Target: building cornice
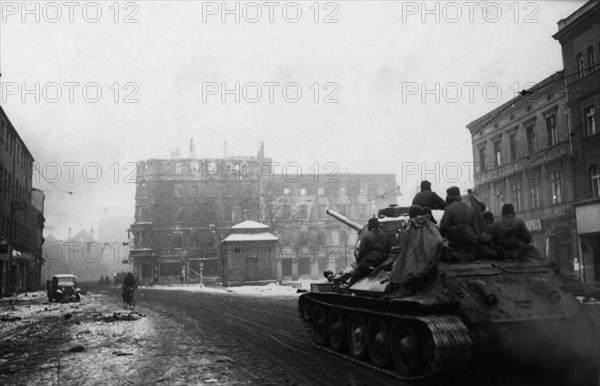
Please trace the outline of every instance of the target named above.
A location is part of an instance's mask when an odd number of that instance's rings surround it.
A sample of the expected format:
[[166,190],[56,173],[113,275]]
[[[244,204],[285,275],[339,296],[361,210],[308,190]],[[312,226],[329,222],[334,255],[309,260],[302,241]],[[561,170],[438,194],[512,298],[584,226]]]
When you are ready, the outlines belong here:
[[600,20],[600,2],[593,0],[589,1],[566,18],[562,19],[557,23],[559,28],[558,32],[553,35],[553,38],[563,44],[567,40],[581,33],[592,26],[594,24],[598,24],[598,20]]

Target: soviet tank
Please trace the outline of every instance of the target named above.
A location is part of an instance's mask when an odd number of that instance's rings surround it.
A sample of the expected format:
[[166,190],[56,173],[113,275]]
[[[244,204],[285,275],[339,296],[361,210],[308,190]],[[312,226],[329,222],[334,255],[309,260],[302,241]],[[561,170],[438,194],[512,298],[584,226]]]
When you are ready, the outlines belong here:
[[[431,280],[416,292],[408,294],[390,291],[390,260],[399,259],[393,253],[389,260],[347,288],[339,282],[313,283],[310,291],[299,297],[298,308],[300,320],[317,348],[404,380],[417,380],[467,370],[472,359],[506,353],[517,360],[532,358],[556,359],[566,366],[576,365],[597,384],[600,340],[599,323],[600,305],[583,303],[575,294],[585,295],[585,290],[579,282],[562,273],[552,264],[541,261],[509,261],[477,260],[466,262],[439,262]],[[394,207],[380,210],[379,217],[382,229],[395,244],[392,253],[397,252],[408,217],[405,208]],[[358,243],[367,228],[333,211],[326,212],[358,232]]]

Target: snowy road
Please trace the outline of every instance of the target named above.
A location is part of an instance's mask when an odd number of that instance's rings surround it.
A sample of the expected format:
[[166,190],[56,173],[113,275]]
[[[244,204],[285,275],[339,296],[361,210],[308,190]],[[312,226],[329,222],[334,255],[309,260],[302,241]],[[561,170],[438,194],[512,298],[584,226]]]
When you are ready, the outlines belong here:
[[[160,289],[141,290],[143,305],[184,326],[185,333],[224,350],[233,361],[232,367],[239,382],[260,385],[372,385],[403,384],[395,379],[313,348],[298,320],[296,308],[298,295],[291,292],[267,296],[263,294],[215,292],[194,292]],[[450,385],[550,385],[557,380],[552,375],[544,373],[538,369],[521,366],[497,359],[494,363],[474,363],[469,373],[457,379],[446,379]],[[439,384],[440,380],[436,380],[434,384]]]
[[[16,300],[3,299],[0,305],[1,316],[0,353],[0,384],[55,385],[262,385],[371,385],[404,384],[389,376],[347,361],[314,348],[298,320],[296,308],[298,295],[293,288],[275,286],[250,289],[234,289],[230,292],[190,287],[139,288],[136,294],[138,312],[145,316],[136,320],[115,321],[106,320],[106,316],[121,311],[120,290],[115,288],[84,296],[81,303],[64,304],[48,303],[42,293],[27,297],[22,295]],[[492,362],[473,361],[469,371],[458,378],[437,379],[429,384],[438,385],[443,381],[450,385],[540,385],[567,384],[555,376],[565,372],[564,364],[546,364],[545,370],[521,366],[495,357]],[[556,369],[553,375],[547,369]]]

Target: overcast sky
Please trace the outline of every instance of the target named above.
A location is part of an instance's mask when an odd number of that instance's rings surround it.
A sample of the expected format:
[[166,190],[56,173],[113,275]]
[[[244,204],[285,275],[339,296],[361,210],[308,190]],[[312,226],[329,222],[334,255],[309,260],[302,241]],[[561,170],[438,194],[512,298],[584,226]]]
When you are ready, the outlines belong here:
[[[255,155],[264,140],[267,156],[283,164],[296,161],[306,174],[316,162],[325,175],[324,163],[334,162],[342,173],[395,173],[403,194],[399,203],[410,201],[423,169],[436,170],[426,175],[441,196],[451,184],[465,189],[473,185],[471,173],[472,151],[467,124],[511,98],[528,83],[533,84],[562,69],[560,44],[552,38],[560,21],[581,6],[583,1],[413,2],[367,1],[306,2],[241,3],[227,2],[230,14],[224,13],[220,2],[158,1],[77,3],[69,8],[62,3],[30,2],[26,13],[21,2],[1,1],[0,41],[1,103],[45,175],[54,185],[37,176],[34,186],[46,191],[46,233],[65,238],[67,227],[88,229],[106,215],[134,218],[134,184],[127,182],[131,162],[152,158],[167,158],[176,147],[186,156],[190,137],[194,137],[199,157],[221,157],[224,141],[228,141],[228,155]],[[233,91],[237,81],[240,91],[222,95],[222,85]],[[55,163],[62,166],[62,176],[57,178]],[[462,165],[461,176],[456,177],[455,164]],[[68,163],[73,164],[73,182],[69,177]],[[103,176],[95,181],[97,165]],[[86,164],[87,177],[81,174]]]

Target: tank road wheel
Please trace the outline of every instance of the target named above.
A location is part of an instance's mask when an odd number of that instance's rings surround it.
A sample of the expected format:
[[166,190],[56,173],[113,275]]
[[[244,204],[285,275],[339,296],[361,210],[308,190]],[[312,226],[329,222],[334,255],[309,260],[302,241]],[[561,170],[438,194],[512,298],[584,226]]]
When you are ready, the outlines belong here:
[[329,312],[328,319],[328,333],[330,344],[333,349],[338,352],[342,351],[344,347],[344,337],[345,333],[343,316],[340,311],[334,309]]
[[351,356],[357,359],[363,359],[367,352],[367,328],[365,319],[362,315],[355,313],[349,316],[348,327],[348,346]]
[[428,336],[423,338],[422,342],[423,358],[423,362],[429,369],[434,369],[434,365],[436,360],[436,347],[432,337],[429,333]]
[[373,364],[378,367],[384,367],[388,364],[390,342],[389,331],[385,322],[382,318],[374,317],[368,322],[367,334],[368,352]]
[[421,371],[423,362],[423,356],[419,338],[414,329],[410,324],[403,322],[395,322],[391,330],[390,339],[390,346],[391,358],[395,368],[399,374],[406,377],[419,375]]
[[327,342],[327,321],[326,314],[324,309],[321,305],[317,305],[313,308],[312,317],[312,325],[313,337],[316,343],[321,346],[325,345]]
[[306,302],[302,305],[301,310],[301,317],[305,322],[310,323],[311,318],[312,314],[312,307],[310,303],[311,302]]

